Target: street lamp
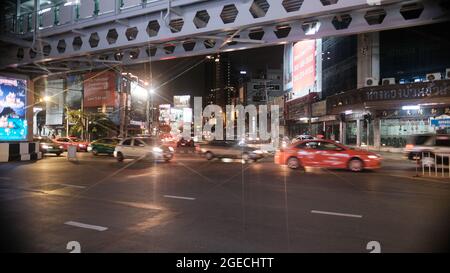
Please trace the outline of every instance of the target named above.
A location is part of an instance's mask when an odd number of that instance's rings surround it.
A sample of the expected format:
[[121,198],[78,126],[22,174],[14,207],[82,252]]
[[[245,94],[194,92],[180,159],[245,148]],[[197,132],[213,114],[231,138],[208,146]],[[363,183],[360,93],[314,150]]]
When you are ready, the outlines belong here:
[[155,89],[153,87],[149,87],[151,88],[148,88],[148,92],[147,107],[147,123],[149,132],[151,135],[153,128],[153,119],[154,121],[153,112],[153,94],[155,93]]

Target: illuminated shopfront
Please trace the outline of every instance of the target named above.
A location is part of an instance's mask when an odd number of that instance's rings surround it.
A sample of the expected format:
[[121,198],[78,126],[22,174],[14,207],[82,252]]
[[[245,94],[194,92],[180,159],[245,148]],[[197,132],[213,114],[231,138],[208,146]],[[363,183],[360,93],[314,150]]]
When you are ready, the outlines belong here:
[[448,126],[443,122],[439,123],[431,121],[450,114],[450,80],[440,80],[440,81],[417,83],[411,84],[368,87],[353,90],[336,95],[327,98],[327,111],[329,115],[336,115],[340,121],[341,141],[348,145],[361,146],[390,147],[400,148],[405,146],[409,136],[418,134],[435,133],[450,133]]

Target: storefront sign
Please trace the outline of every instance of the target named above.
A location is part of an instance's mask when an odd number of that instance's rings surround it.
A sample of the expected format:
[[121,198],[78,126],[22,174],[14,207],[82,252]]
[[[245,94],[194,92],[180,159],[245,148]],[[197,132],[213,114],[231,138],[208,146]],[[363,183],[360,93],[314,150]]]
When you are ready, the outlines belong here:
[[326,100],[322,100],[324,101],[317,102],[312,104],[312,116],[316,117],[320,117],[321,116],[326,115]]
[[432,97],[441,96],[448,96],[449,83],[442,83],[436,82],[432,84],[423,83],[419,84],[408,85],[396,85],[391,88],[387,88],[383,86],[371,88],[369,90],[365,90],[365,97],[366,101],[394,100],[411,99],[419,99],[434,96]]
[[450,118],[445,118],[447,119],[432,119],[431,121],[431,125],[434,126],[439,127],[443,127],[447,128],[450,127]]
[[[385,86],[367,87],[353,90],[327,97],[327,101],[328,113],[337,114],[349,109],[353,109],[355,105],[361,105],[370,106],[374,109],[382,109],[385,107],[384,102],[395,102],[399,105],[395,106],[400,108],[405,105],[414,105],[428,103],[433,103],[446,102],[450,97],[450,80],[440,80],[441,81],[405,84],[401,84]],[[405,112],[407,115],[411,115],[409,113]],[[442,98],[446,98],[446,100],[442,100]]]

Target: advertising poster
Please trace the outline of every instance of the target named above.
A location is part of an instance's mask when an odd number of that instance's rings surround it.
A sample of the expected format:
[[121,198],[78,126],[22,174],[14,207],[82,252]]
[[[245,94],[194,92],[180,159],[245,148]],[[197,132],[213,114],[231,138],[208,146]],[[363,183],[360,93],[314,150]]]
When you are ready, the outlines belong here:
[[67,85],[66,102],[67,106],[71,109],[80,109],[81,107],[81,103],[83,92],[83,77],[79,75],[75,75],[77,76],[68,76],[67,79]]
[[84,75],[84,107],[115,107],[115,102],[116,76],[114,72],[105,72],[101,73],[88,73]]
[[57,80],[50,80],[46,82],[45,95],[48,99],[46,103],[46,125],[63,125],[64,103],[64,83],[62,78]]
[[294,45],[293,52],[293,89],[296,97],[301,97],[308,94],[309,88],[313,92],[312,88],[314,87],[316,75],[316,63],[315,50],[316,40],[307,40],[298,42]]
[[142,122],[146,121],[146,113],[148,94],[148,90],[141,86],[135,82],[131,82],[130,93],[131,97],[130,102],[130,117],[131,121],[135,121]]
[[0,76],[0,141],[22,141],[27,139],[26,104],[26,95],[27,81],[22,79],[18,79]]
[[174,96],[174,108],[189,108],[190,106],[190,96],[188,95],[184,95],[182,96]]
[[287,91],[291,89],[292,89],[293,85],[292,79],[293,75],[293,43],[289,43],[284,45],[284,54],[283,71],[283,75],[284,81],[283,79],[284,90]]

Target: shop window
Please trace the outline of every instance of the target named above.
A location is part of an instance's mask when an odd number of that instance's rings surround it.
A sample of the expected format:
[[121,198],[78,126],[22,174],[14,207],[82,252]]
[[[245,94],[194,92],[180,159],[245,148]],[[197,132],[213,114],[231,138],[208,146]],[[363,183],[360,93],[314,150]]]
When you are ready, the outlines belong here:
[[357,135],[356,137],[357,126],[356,121],[348,121],[346,125],[346,140],[345,144],[350,145],[356,145]]
[[[430,126],[429,121],[426,119],[382,119],[381,122],[380,134],[381,134],[381,146],[398,147],[404,147],[409,137],[413,135],[430,133],[434,133],[435,131],[434,127]],[[416,139],[416,145],[424,144],[429,137],[419,136]]]

